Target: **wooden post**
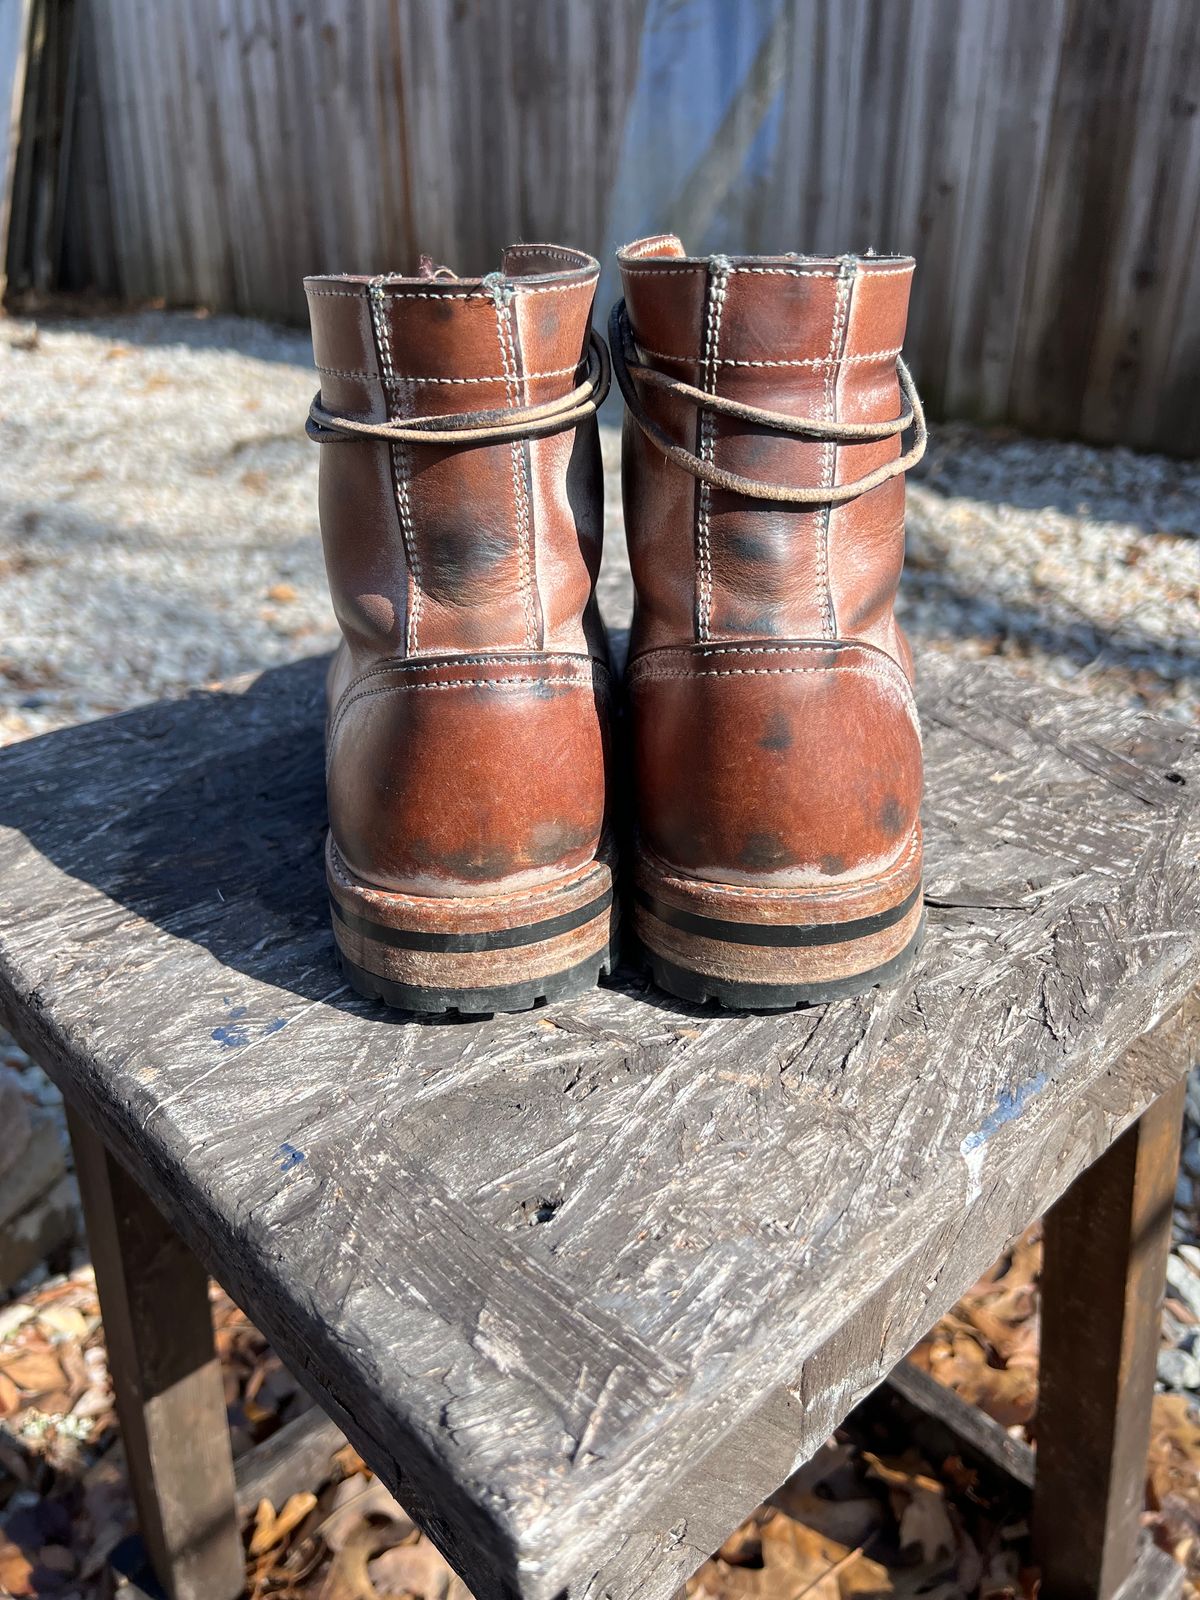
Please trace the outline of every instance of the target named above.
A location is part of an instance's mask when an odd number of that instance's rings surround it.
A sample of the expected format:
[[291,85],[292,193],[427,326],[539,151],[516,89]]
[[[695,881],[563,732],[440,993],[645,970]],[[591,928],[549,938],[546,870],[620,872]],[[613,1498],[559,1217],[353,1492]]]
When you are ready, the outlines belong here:
[[206,1272],[132,1178],[113,1159],[97,1135],[73,1110],[69,1122],[100,1302],[117,1410],[142,1537],[153,1571],[171,1600],[232,1600],[244,1590],[244,1560],[236,1516],[233,1467],[220,1370],[214,1351]]
[[1166,1263],[1169,1246],[1185,1088],[1183,1081],[1159,1098],[1127,1132],[1079,1178],[1046,1216],[1034,1520],[1034,1557],[1042,1570],[1042,1600],[1112,1600],[1133,1571],[1137,1556]]

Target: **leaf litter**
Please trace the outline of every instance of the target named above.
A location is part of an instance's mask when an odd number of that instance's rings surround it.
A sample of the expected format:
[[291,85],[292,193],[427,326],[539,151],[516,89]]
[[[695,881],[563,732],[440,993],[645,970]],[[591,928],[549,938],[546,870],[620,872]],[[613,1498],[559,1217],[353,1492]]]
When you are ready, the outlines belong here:
[[[877,1423],[869,1438],[852,1418],[798,1473],[738,1528],[685,1586],[691,1600],[1031,1600],[1038,1583],[1029,1555],[1027,1506],[1018,1487],[987,1481],[957,1455],[922,1454],[904,1433],[903,1421]],[[134,1527],[92,1269],[85,1265],[0,1308],[0,1593],[15,1599],[106,1600],[114,1593],[108,1557]],[[243,1526],[248,1596],[262,1600],[470,1600],[469,1591],[348,1443],[333,1458],[330,1482],[316,1482],[277,1505],[263,1499]],[[909,1359],[1021,1438],[1031,1437],[1036,1416],[1040,1234],[1029,1229],[917,1346]],[[1200,1419],[1188,1394],[1156,1393],[1147,1476],[1146,1524],[1156,1541],[1184,1566],[1193,1600],[1200,1595]],[[253,1448],[303,1411],[309,1403],[261,1334],[215,1285],[212,1290],[215,1337],[235,1453]],[[1168,1315],[1200,1322],[1181,1298],[1170,1297]]]

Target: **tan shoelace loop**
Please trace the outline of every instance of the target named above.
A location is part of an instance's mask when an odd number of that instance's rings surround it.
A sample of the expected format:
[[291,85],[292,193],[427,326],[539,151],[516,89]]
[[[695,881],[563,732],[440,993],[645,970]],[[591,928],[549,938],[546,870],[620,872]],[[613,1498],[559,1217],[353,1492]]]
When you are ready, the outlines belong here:
[[498,444],[551,435],[572,428],[596,413],[609,391],[611,372],[607,346],[593,329],[589,333],[586,374],[571,392],[557,399],[539,404],[505,409],[411,417],[377,423],[363,422],[328,411],[322,404],[319,391],[310,407],[306,428],[309,437],[320,444],[379,439],[391,443],[465,446]]
[[[790,505],[829,505],[846,503],[901,475],[922,459],[928,438],[924,413],[911,374],[902,360],[896,362],[903,407],[900,416],[877,423],[828,421],[814,418],[800,418],[751,406],[709,393],[640,362],[623,299],[614,304],[609,327],[613,371],[633,420],[667,458],[710,486],[752,498]],[[899,436],[911,426],[915,432],[914,443],[906,453],[858,479],[841,485],[788,487],[746,478],[705,461],[672,438],[646,411],[636,384],[643,381],[673,396],[711,411],[785,433],[836,443],[862,443]]]

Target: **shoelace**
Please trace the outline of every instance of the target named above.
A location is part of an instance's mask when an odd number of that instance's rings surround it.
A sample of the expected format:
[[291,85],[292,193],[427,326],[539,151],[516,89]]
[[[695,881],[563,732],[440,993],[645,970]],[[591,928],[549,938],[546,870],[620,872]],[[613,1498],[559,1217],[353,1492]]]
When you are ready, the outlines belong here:
[[[611,365],[628,410],[639,427],[668,459],[713,487],[752,498],[792,505],[833,505],[851,501],[908,470],[923,458],[927,440],[925,417],[911,374],[902,360],[896,359],[903,404],[899,417],[876,423],[842,422],[797,417],[750,406],[702,390],[643,364],[638,358],[624,299],[614,305],[610,319]],[[912,447],[900,457],[855,480],[841,485],[788,487],[743,477],[705,461],[677,442],[646,413],[634,378],[710,411],[783,432],[835,443],[862,443],[901,435],[911,426],[916,431]]]
[[319,391],[310,407],[306,428],[309,437],[319,444],[369,439],[397,443],[464,446],[480,444],[496,444],[546,436],[570,429],[596,413],[608,393],[612,372],[606,345],[597,333],[590,331],[585,377],[568,395],[537,405],[472,412],[409,417],[378,423],[363,422],[328,411],[322,404]]

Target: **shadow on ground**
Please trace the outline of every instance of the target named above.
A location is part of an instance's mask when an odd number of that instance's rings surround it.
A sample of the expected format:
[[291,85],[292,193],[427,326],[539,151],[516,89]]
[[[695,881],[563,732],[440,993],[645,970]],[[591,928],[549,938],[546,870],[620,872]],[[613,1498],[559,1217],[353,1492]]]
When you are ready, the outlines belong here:
[[[56,866],[171,935],[198,944],[228,967],[315,1001],[389,1020],[412,1020],[407,1013],[386,1011],[340,985],[330,925],[323,856],[326,816],[322,722],[325,655],[266,670],[245,689],[202,692],[32,738],[0,750],[0,826],[15,829]],[[629,988],[640,994],[645,984],[630,973]]]

